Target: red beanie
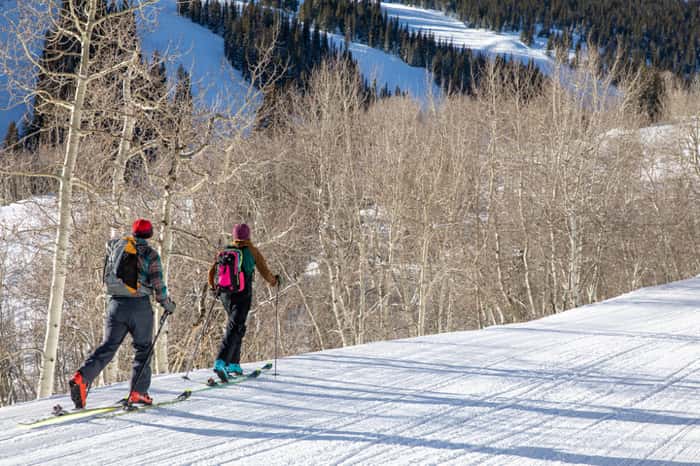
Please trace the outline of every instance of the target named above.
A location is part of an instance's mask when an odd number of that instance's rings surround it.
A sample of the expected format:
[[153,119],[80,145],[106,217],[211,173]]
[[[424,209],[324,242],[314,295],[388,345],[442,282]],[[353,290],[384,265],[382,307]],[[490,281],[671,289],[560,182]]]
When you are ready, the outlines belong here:
[[138,219],[133,222],[132,228],[132,232],[135,237],[147,239],[152,237],[153,233],[153,229],[152,225],[150,221],[146,219]]
[[247,224],[236,224],[233,228],[233,240],[250,240],[250,229]]

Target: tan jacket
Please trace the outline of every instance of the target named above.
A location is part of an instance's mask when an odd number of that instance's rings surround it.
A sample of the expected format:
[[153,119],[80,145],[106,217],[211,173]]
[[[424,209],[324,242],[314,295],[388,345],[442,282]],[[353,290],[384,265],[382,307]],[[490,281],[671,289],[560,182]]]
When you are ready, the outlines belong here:
[[[254,246],[250,240],[236,240],[230,244],[231,246],[240,248],[244,247],[248,247],[252,254],[255,261],[256,267],[265,280],[272,286],[277,286],[277,280],[269,269],[265,259],[258,249]],[[215,288],[216,260],[211,267],[208,274],[208,283],[211,288]]]

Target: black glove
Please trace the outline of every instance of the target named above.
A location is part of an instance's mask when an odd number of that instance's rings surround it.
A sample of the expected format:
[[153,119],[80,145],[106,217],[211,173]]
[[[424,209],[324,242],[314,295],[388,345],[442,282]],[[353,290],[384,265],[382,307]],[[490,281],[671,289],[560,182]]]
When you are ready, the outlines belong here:
[[275,274],[276,284],[277,287],[281,287],[282,282],[282,278],[281,275],[277,274],[276,276]]
[[168,298],[162,305],[163,308],[166,313],[170,314],[174,313],[174,312],[176,308],[176,303],[170,299]]
[[209,288],[209,290],[212,296],[216,298],[219,296],[220,292],[219,288],[217,287],[211,287],[213,288]]

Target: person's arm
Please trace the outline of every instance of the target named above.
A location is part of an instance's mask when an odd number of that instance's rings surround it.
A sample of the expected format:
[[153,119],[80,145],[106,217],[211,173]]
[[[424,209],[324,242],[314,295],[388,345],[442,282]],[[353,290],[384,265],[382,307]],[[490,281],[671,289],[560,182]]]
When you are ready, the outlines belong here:
[[265,280],[272,286],[277,286],[277,278],[273,275],[269,269],[267,264],[264,258],[257,248],[251,245],[250,248],[251,251],[255,260],[256,267]]
[[149,277],[149,281],[155,293],[156,300],[167,312],[173,312],[175,308],[174,302],[170,299],[166,285],[163,280],[162,265],[159,254],[154,250],[152,250],[148,273]]
[[214,263],[209,270],[208,275],[208,282],[210,289],[215,289],[215,277],[217,264],[215,261]]

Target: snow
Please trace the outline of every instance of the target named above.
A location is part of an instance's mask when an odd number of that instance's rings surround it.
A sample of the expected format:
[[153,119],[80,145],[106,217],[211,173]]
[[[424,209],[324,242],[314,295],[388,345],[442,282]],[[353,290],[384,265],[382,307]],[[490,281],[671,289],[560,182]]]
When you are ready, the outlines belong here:
[[56,221],[56,198],[52,196],[38,196],[30,199],[0,207],[0,313],[7,318],[13,316],[16,324],[25,330],[32,326],[31,311],[37,307],[36,297],[28,296],[28,272],[35,271],[52,252],[55,232],[53,226]]
[[609,146],[609,142],[622,139],[639,144],[643,151],[646,163],[642,175],[646,179],[657,182],[673,177],[680,177],[693,170],[697,156],[700,152],[700,146],[698,142],[700,134],[700,120],[696,115],[677,120],[672,124],[660,124],[641,128],[637,130],[630,130],[617,128],[606,132],[602,135],[604,149]]
[[[424,68],[410,66],[398,57],[359,43],[351,42],[348,47],[361,72],[370,84],[375,80],[379,89],[386,84],[392,94],[397,86],[414,98],[424,101],[429,96],[440,96],[440,89],[434,82],[432,74]],[[345,49],[345,41],[342,35],[328,33],[329,40],[340,50]]]
[[[177,15],[176,0],[161,0],[158,5],[150,8],[146,17],[157,17],[156,25],[141,21],[139,31],[142,41],[144,56],[150,57],[156,49],[163,55],[172,55],[167,67],[169,77],[173,79],[180,63],[191,73],[195,95],[201,98],[202,103],[219,111],[234,113],[243,107],[248,100],[252,103],[246,108],[246,114],[251,114],[260,106],[261,98],[249,85],[240,72],[231,67],[224,55],[223,38],[205,28]],[[483,29],[468,27],[463,23],[438,11],[392,3],[382,3],[382,8],[391,17],[398,17],[401,23],[413,31],[433,32],[437,39],[474,50],[490,56],[500,55],[513,58],[525,63],[531,60],[545,73],[551,73],[554,68],[554,61],[546,54],[546,42],[538,37],[531,48],[520,41],[517,33],[500,33]],[[378,87],[386,85],[393,92],[397,86],[424,103],[432,96],[440,97],[440,90],[435,84],[431,73],[423,68],[409,66],[398,57],[359,43],[349,43],[349,49],[358,64],[363,75],[371,83],[376,80]],[[4,135],[11,120],[19,120],[26,108],[22,105],[6,111],[8,95],[0,75],[0,136]],[[340,48],[345,48],[343,35],[329,34],[329,39]],[[14,0],[6,0],[7,5],[14,4]]]
[[[54,404],[71,405],[66,394],[0,409],[0,462],[4,465],[70,464],[76,463],[173,465],[180,464],[455,464],[500,464],[687,465],[700,463],[700,405],[696,399],[700,384],[700,277],[643,290],[529,323],[371,344],[279,359],[277,377],[269,372],[252,382],[194,394],[190,401],[109,419],[94,419],[31,430],[19,429],[15,423],[46,415]],[[176,374],[155,376],[151,390],[156,399],[169,399],[191,385]],[[89,406],[113,402],[128,389],[124,383],[90,391]],[[191,373],[193,379],[203,381],[211,374],[206,369]]]
[[305,271],[303,275],[307,277],[313,277],[320,276],[321,272],[320,271],[320,266],[318,262],[314,261],[308,263],[305,269]]
[[382,9],[390,17],[397,17],[401,25],[406,26],[412,31],[425,33],[432,32],[437,40],[459,47],[465,47],[492,57],[499,55],[513,58],[526,64],[530,61],[534,62],[543,73],[550,74],[554,68],[554,60],[546,54],[546,40],[537,37],[533,47],[527,46],[520,40],[517,32],[507,33],[497,32],[481,28],[472,28],[467,26],[462,22],[446,15],[441,11],[426,9],[394,3],[382,2]]
[[[180,63],[191,73],[195,96],[199,96],[204,104],[219,111],[228,110],[232,113],[244,106],[247,99],[253,102],[247,112],[253,112],[260,104],[260,95],[252,95],[248,83],[237,70],[231,67],[224,55],[223,38],[177,14],[175,0],[161,0],[158,5],[149,9],[147,16],[158,18],[155,25],[142,21],[139,28],[144,54],[149,59],[157,49],[163,55],[172,55],[167,67],[169,77],[173,79]],[[533,59],[545,72],[550,69],[552,61],[545,53],[544,44],[539,43],[534,47],[527,47],[518,38],[517,33],[497,33],[482,29],[467,28],[464,24],[437,11],[383,2],[382,7],[391,16],[399,17],[401,22],[413,30],[433,31],[438,39],[483,52],[491,56],[498,54],[513,57],[524,62]],[[363,75],[371,84],[375,79],[379,88],[385,85],[392,91],[398,86],[415,98],[424,101],[430,96],[440,96],[440,91],[433,81],[432,74],[423,68],[409,66],[398,57],[359,43],[349,43],[349,49],[358,64]],[[26,110],[24,104],[6,111],[9,95],[0,75],[0,136],[4,135],[10,121],[19,119]],[[345,48],[343,35],[329,34],[329,39],[340,48]],[[6,5],[14,4],[14,0],[7,0]]]
[[252,97],[252,105],[245,109],[252,113],[258,108],[262,100],[258,92],[250,89],[250,85],[239,72],[230,65],[224,54],[224,41],[222,37],[178,14],[176,0],[161,0],[157,5],[148,10],[147,16],[156,16],[157,20],[156,25],[142,22],[139,32],[145,57],[150,58],[157,49],[163,57],[172,55],[171,63],[166,63],[169,78],[174,83],[177,67],[181,64],[190,74],[193,84],[193,94],[201,98],[208,107],[220,111],[228,110],[233,114],[246,105],[246,97]]
[[[162,56],[166,55],[171,58],[166,63],[169,78],[174,81],[178,65],[182,64],[192,77],[194,95],[200,98],[203,103],[216,111],[234,113],[244,107],[247,99],[253,103],[245,108],[245,113],[254,112],[261,101],[257,91],[249,89],[249,84],[238,71],[231,67],[224,55],[223,38],[183,17],[177,16],[176,0],[161,0],[158,4],[147,9],[144,18],[140,18],[139,29],[144,56],[150,59],[154,51],[158,50]],[[6,77],[0,73],[0,137],[4,137],[10,122],[14,120],[18,123],[28,108],[23,104],[8,108],[16,102],[17,98],[12,99],[8,91]],[[4,42],[9,40],[8,33],[4,31],[7,18],[0,14],[0,41]],[[0,1],[3,14],[11,10],[16,4],[15,0]],[[156,22],[149,21],[155,17]]]

